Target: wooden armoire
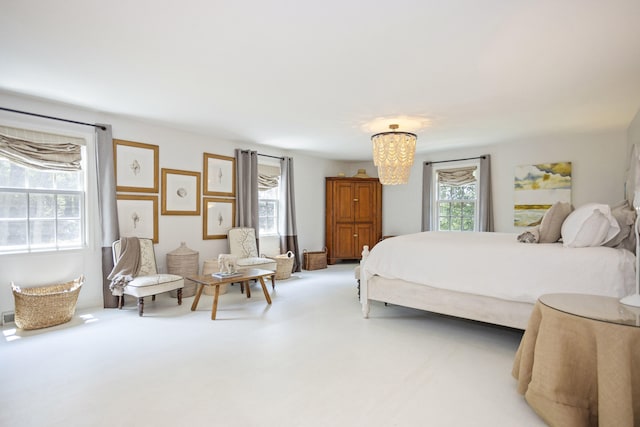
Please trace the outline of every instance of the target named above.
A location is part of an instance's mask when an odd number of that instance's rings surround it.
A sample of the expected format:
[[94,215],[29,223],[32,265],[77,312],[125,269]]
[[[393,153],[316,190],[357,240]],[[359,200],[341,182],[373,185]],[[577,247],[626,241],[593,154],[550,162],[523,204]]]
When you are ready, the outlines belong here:
[[328,250],[327,263],[333,264],[340,260],[360,260],[363,246],[368,245],[370,249],[382,238],[382,186],[377,178],[362,178],[326,177],[326,246]]

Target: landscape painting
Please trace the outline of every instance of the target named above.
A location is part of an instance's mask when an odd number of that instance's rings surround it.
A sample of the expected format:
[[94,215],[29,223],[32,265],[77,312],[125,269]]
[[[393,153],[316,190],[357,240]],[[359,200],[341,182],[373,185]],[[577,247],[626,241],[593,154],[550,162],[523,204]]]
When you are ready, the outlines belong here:
[[518,227],[528,227],[540,224],[544,213],[556,202],[571,202],[571,175],[572,171],[571,162],[559,162],[557,163],[549,163],[517,166],[515,172],[515,184],[514,225]]

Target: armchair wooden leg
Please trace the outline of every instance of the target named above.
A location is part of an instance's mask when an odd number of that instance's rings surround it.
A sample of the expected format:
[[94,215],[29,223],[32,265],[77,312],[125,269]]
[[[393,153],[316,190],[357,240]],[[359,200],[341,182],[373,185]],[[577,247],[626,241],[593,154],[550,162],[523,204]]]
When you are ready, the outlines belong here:
[[141,296],[139,299],[138,297],[138,312],[140,317],[144,316],[143,315],[144,304],[144,300]]
[[272,290],[276,289],[275,288],[275,274],[271,276]]
[[182,301],[183,289],[181,288],[180,287],[177,291],[177,295],[178,305],[182,305]]
[[120,295],[119,297],[118,295],[118,309],[122,309],[124,301],[124,295]]

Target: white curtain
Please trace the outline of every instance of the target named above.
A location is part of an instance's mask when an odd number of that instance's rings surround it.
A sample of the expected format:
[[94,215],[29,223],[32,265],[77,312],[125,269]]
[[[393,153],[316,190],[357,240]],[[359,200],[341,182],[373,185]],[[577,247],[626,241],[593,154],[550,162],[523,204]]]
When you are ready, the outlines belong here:
[[469,167],[466,167],[450,169],[445,169],[437,171],[438,177],[438,181],[443,184],[455,186],[459,186],[477,181],[474,175],[474,171],[477,169],[474,165]]
[[44,170],[76,171],[81,169],[81,146],[85,141],[78,138],[0,126],[0,155],[23,166]]
[[258,164],[258,191],[265,191],[279,186],[281,172],[279,167],[268,165],[262,164]]

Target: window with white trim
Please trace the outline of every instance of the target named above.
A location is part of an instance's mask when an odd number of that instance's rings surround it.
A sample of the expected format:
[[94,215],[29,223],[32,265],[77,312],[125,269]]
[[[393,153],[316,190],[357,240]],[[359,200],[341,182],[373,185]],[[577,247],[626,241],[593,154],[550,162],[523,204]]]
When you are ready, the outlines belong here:
[[[85,192],[85,167],[80,170],[43,170],[23,165],[0,154],[0,253],[12,253],[46,251],[82,248],[85,244],[86,227]],[[86,152],[84,145],[80,151],[83,160]]]
[[479,222],[478,204],[479,160],[455,165],[445,164],[434,166],[432,182],[434,186],[431,193],[432,197],[433,216],[437,231],[477,231]]
[[279,202],[278,187],[268,190],[259,192],[259,216],[260,236],[277,235],[278,233],[278,220]]
[[280,233],[278,229],[279,223],[279,216],[280,194],[279,188],[280,172],[280,168],[269,165],[259,164],[258,169],[259,175],[258,182],[259,234],[261,236],[276,236]]

